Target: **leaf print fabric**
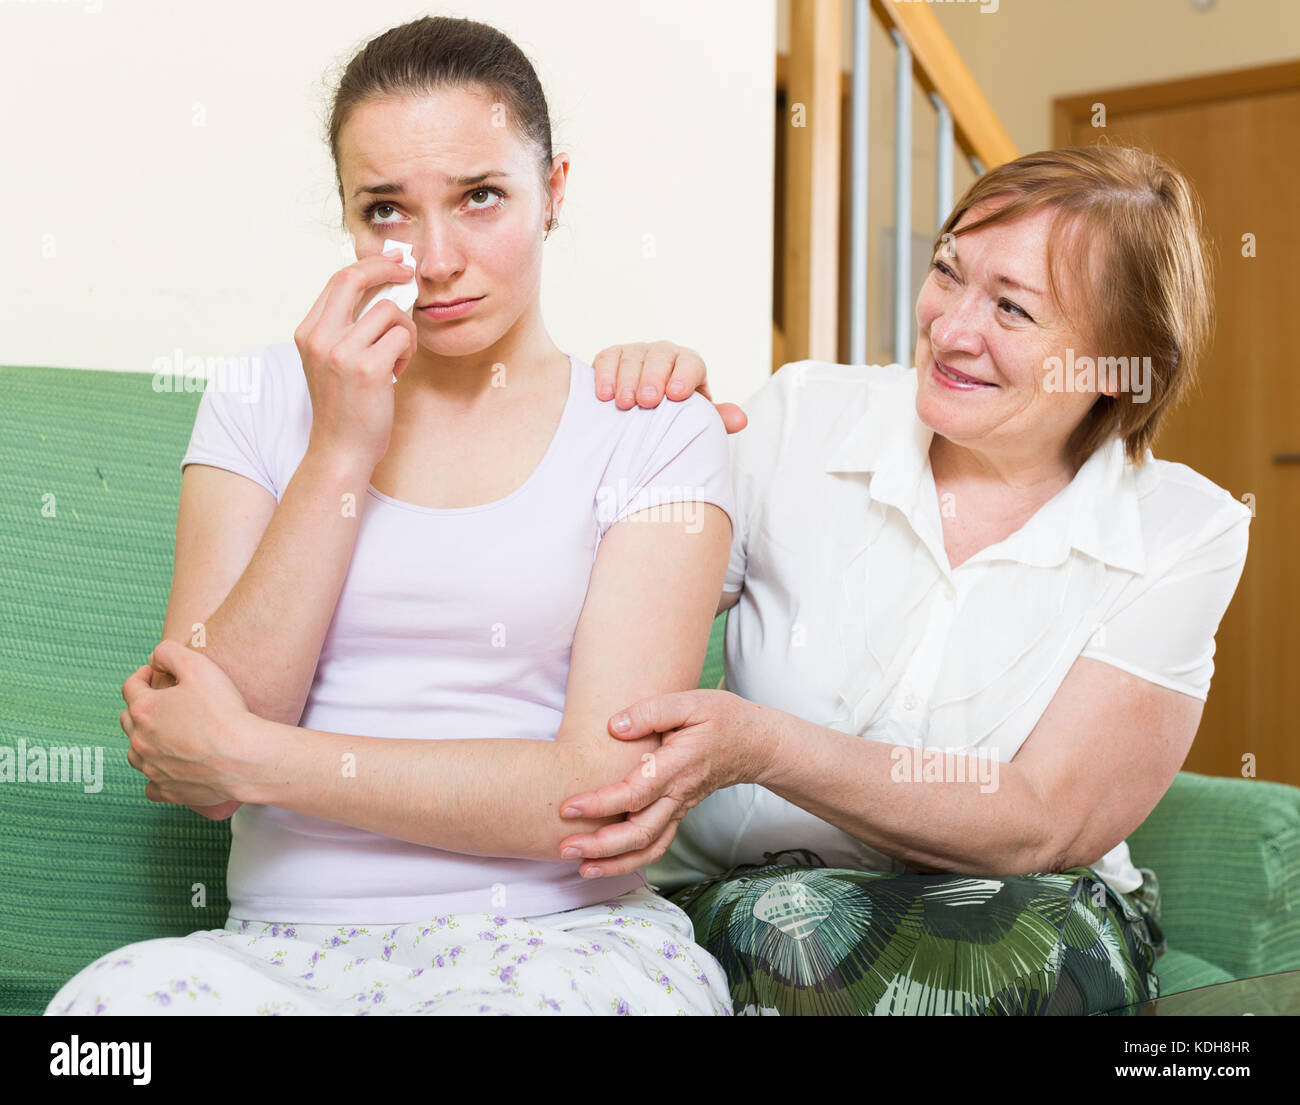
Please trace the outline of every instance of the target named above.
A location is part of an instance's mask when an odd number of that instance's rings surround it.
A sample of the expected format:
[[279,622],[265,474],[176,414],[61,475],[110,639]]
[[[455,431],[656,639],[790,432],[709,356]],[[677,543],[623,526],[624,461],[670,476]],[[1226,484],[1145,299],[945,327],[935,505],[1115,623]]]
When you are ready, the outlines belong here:
[[1160,993],[1154,965],[1166,944],[1159,922],[1159,887],[1154,873],[1143,868],[1143,885],[1134,895],[1119,894],[1087,866],[1061,872],[988,877],[888,873],[829,868],[807,849],[768,854],[766,865],[740,865],[711,880],[681,890],[669,898],[686,909],[704,946],[717,956],[730,981],[736,1015],[1127,1015]]

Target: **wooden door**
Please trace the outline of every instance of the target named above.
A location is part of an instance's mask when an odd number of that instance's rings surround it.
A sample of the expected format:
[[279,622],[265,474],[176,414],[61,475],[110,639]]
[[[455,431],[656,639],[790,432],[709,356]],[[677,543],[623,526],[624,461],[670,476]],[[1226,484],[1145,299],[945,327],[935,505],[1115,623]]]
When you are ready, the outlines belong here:
[[[1208,774],[1242,776],[1244,760],[1253,759],[1256,777],[1300,785],[1300,591],[1296,578],[1300,536],[1300,194],[1300,64],[1292,63],[1163,84],[1098,92],[1055,103],[1056,145],[1124,144],[1138,145],[1172,162],[1191,180],[1204,205],[1207,228],[1215,243],[1217,325],[1214,344],[1200,372],[1200,386],[1190,400],[1169,415],[1152,450],[1158,458],[1186,463],[1253,507],[1249,551],[1241,582],[1217,634],[1214,674],[1203,721],[1184,769]],[[1105,104],[1105,129],[1092,126],[1095,104]]]

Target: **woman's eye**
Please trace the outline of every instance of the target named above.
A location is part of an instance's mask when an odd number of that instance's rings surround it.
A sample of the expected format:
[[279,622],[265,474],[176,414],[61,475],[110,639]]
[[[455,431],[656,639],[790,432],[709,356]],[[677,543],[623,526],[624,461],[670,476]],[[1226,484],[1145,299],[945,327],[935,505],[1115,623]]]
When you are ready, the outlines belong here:
[[[501,206],[504,199],[504,193],[499,189],[492,187],[482,187],[469,193],[468,197],[471,201],[471,210],[489,210]],[[495,198],[495,202],[487,203],[473,202],[482,199],[492,199]]]
[[[999,305],[1009,310],[1009,312],[1015,312],[1027,320],[1032,322],[1033,320],[1031,316],[1021,308],[1008,300],[1003,299],[999,301]],[[951,279],[956,279],[951,271],[941,262],[936,260],[931,262],[931,268],[940,272],[945,276]]]
[[365,209],[364,214],[366,221],[383,225],[391,220],[381,217],[376,220],[375,215],[382,211],[394,212],[396,208],[386,203],[374,203]]

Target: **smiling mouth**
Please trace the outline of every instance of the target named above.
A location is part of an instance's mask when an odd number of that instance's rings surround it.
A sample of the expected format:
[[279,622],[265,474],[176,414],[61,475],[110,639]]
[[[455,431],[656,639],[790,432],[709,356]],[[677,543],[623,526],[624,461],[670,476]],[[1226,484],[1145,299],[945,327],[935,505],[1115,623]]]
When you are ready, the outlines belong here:
[[944,364],[935,356],[934,361],[937,370],[944,376],[960,384],[990,387],[996,387],[997,385],[961,373]]

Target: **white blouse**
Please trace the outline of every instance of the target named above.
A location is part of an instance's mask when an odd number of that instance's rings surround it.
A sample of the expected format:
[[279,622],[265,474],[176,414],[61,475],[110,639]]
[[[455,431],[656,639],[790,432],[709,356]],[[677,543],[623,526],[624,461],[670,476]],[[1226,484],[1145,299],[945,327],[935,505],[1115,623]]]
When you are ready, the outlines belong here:
[[[1164,687],[1205,700],[1213,670],[1214,635],[1244,568],[1251,511],[1226,491],[1184,465],[1148,458],[1140,469],[1127,462],[1119,438],[1094,452],[1069,483],[1014,533],[951,568],[943,542],[940,502],[928,460],[932,432],[916,415],[917,372],[900,366],[848,366],[803,360],[783,366],[746,406],[749,426],[730,440],[738,514],[725,590],[742,592],[725,629],[725,686],[740,696],[831,728],[884,742],[1013,760],[1078,656],[1105,662]],[[669,891],[743,863],[764,863],[764,853],[806,847],[831,866],[900,873],[908,868],[764,788],[748,784],[716,791],[686,815],[667,855],[646,871],[651,883]],[[1124,842],[1090,865],[1121,893],[1139,888],[1142,878]]]

